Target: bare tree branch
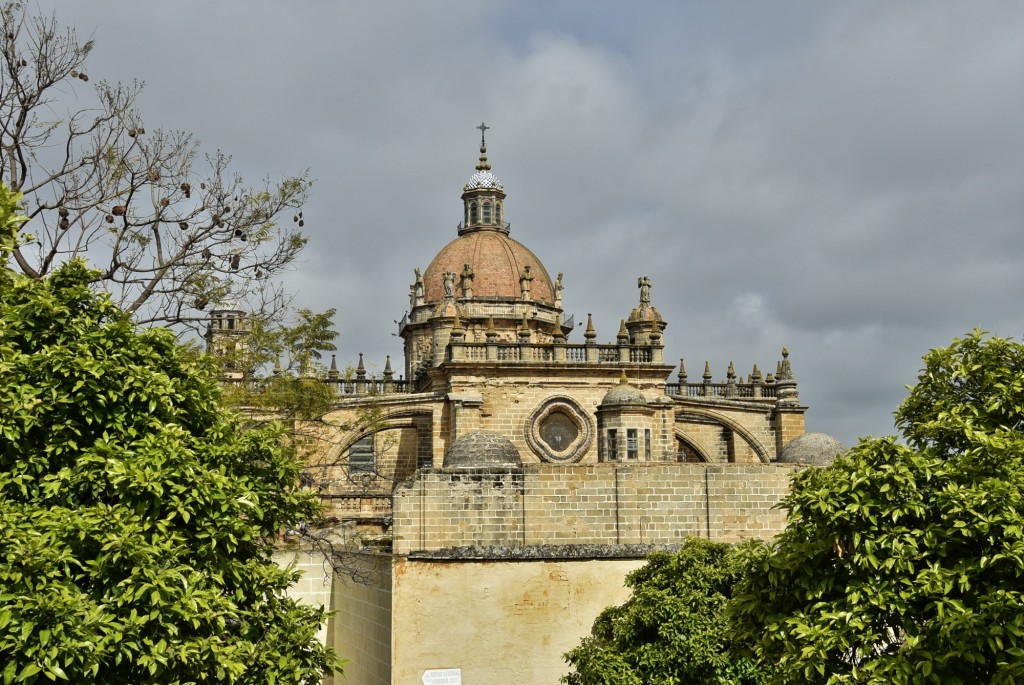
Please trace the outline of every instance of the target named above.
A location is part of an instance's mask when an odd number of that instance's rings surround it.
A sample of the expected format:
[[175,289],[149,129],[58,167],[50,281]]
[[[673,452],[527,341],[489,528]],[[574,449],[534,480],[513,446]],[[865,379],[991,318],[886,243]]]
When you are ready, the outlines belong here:
[[23,274],[38,279],[72,258],[83,257],[99,270],[95,281],[141,323],[201,329],[207,319],[204,309],[219,302],[241,302],[255,314],[267,317],[281,310],[285,299],[275,280],[304,247],[302,208],[311,185],[308,173],[251,184],[231,169],[231,157],[219,151],[203,156],[194,135],[182,131],[147,130],[136,106],[142,83],[114,84],[100,80],[86,93],[89,77],[85,64],[93,43],[79,40],[73,28],[61,28],[54,17],[30,17],[20,1],[0,5],[6,30],[0,39],[0,168],[10,189],[23,193],[34,234],[24,237],[12,254],[13,263]]

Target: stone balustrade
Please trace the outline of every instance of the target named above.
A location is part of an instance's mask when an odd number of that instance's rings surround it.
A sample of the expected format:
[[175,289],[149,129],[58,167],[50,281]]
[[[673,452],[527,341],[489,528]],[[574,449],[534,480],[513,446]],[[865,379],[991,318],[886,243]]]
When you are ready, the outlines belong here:
[[647,346],[550,343],[552,344],[451,342],[447,349],[447,361],[455,363],[470,362],[531,362],[561,364],[646,364],[659,365],[664,363],[663,346]]

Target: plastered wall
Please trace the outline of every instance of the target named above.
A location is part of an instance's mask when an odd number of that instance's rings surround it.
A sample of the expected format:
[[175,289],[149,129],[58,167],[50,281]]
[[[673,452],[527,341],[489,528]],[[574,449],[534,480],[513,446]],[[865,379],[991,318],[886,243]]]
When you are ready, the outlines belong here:
[[[630,594],[623,584],[625,574],[643,564],[643,560],[604,559],[599,561],[451,561],[439,562],[396,558],[394,573],[394,655],[392,684],[420,684],[425,669],[461,668],[463,685],[555,685],[568,669],[562,656],[590,632],[594,618],[606,607],[624,602]],[[346,682],[364,683],[351,677]]]

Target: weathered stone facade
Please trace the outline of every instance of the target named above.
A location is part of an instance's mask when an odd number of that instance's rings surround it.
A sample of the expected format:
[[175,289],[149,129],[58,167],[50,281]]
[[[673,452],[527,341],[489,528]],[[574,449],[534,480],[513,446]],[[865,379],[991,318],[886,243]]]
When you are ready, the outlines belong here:
[[626,599],[621,579],[652,549],[672,548],[691,535],[726,541],[771,537],[783,528],[784,514],[773,507],[785,494],[795,465],[776,463],[785,445],[804,433],[804,416],[787,350],[766,377],[755,364],[744,379],[730,365],[725,380],[715,381],[707,364],[701,380],[691,383],[681,359],[675,378],[664,356],[666,323],[653,303],[651,278],[638,277],[639,303],[622,321],[613,343],[600,344],[589,316],[582,341],[568,341],[576,325],[562,310],[563,274],[554,279],[532,251],[509,238],[504,187],[492,176],[483,143],[476,171],[463,189],[463,219],[455,239],[439,251],[409,287],[409,309],[399,325],[405,348],[404,374],[396,379],[389,357],[381,377],[368,377],[361,355],[352,375],[341,375],[334,360],[325,379],[338,397],[309,456],[309,481],[345,530],[356,531],[368,547],[352,563],[371,565],[363,585],[336,579],[331,608],[336,611],[327,639],[351,662],[346,683],[414,683],[429,669],[460,668],[466,683],[553,683],[565,671],[560,655],[580,640],[601,608]]
[[771,509],[788,491],[789,478],[796,467],[791,465],[650,464],[602,464],[563,466],[533,465],[519,469],[452,472],[436,469],[421,471],[396,489],[394,497],[394,552],[400,556],[457,547],[529,547],[559,545],[674,545],[691,536],[731,542],[752,538],[770,538],[784,528],[785,512]]

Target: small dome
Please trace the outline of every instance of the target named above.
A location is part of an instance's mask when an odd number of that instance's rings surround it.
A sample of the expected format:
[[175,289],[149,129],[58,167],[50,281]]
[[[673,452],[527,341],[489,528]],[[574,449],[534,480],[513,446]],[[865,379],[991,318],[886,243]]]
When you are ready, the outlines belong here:
[[778,459],[778,463],[800,464],[818,466],[830,466],[836,457],[847,450],[836,438],[827,434],[817,433],[807,433],[792,440],[785,445]]
[[625,375],[623,374],[619,384],[608,391],[603,398],[600,405],[602,407],[606,407],[614,405],[638,405],[647,404],[647,400],[641,391],[628,384]]
[[516,447],[509,439],[495,432],[480,430],[466,433],[457,438],[448,449],[444,457],[443,468],[461,470],[493,468],[519,468],[522,463],[520,455]]
[[628,321],[632,323],[636,321],[663,321],[662,316],[657,308],[648,304],[643,304],[634,308],[631,312]]
[[490,171],[482,170],[474,173],[464,187],[464,191],[479,189],[494,189],[503,190],[503,185]]

